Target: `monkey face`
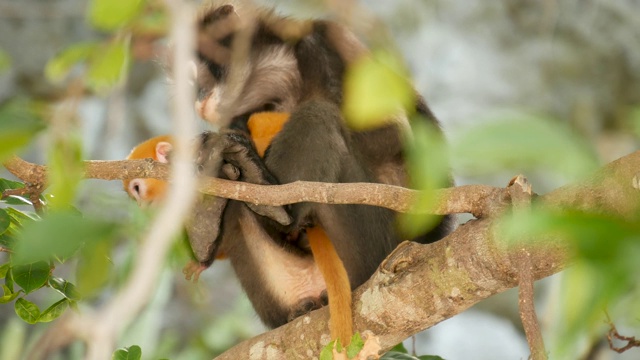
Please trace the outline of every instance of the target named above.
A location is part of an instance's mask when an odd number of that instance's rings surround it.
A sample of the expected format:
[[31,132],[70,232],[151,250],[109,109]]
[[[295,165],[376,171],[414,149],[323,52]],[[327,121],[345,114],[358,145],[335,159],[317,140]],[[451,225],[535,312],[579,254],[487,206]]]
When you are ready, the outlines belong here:
[[262,111],[290,112],[298,102],[301,84],[300,76],[292,42],[288,41],[274,31],[271,22],[276,21],[271,13],[247,7],[240,9],[228,4],[227,5],[211,5],[205,8],[198,17],[197,31],[197,52],[198,62],[194,67],[196,73],[197,95],[196,110],[203,119],[224,126],[229,124],[234,118]]

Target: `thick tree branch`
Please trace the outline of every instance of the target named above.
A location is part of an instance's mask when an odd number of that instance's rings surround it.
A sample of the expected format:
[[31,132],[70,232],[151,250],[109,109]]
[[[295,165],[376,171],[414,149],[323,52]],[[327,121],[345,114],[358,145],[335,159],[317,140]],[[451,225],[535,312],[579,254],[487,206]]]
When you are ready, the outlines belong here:
[[[518,285],[518,276],[522,268],[512,255],[507,240],[494,230],[494,217],[469,221],[441,241],[428,245],[406,242],[400,245],[381,265],[372,278],[355,291],[353,305],[355,330],[370,330],[379,335],[382,348],[387,349],[408,337],[467,309],[479,301]],[[578,209],[588,211],[612,211],[616,214],[632,217],[636,213],[640,199],[637,183],[637,173],[640,168],[640,152],[636,152],[611,163],[584,182],[565,186],[537,199],[539,203],[557,209]],[[306,358],[318,353],[328,341],[328,312],[325,307],[286,325],[246,341],[225,352],[218,359],[250,358],[255,359],[280,358]],[[527,252],[532,278],[540,279],[560,271],[568,265],[571,259],[569,243],[565,239],[550,236],[527,242],[522,249]]]
[[[467,223],[441,241],[428,245],[406,242],[386,259],[372,278],[354,293],[354,323],[357,331],[371,330],[379,336],[384,350],[410,336],[462,311],[483,299],[518,285],[521,264],[516,264],[506,240],[494,228],[495,217],[487,216],[500,213],[511,201],[509,190],[482,186],[463,186],[433,192],[438,201],[430,210],[436,214],[470,212],[482,218]],[[325,184],[301,182],[276,186],[262,186],[207,178],[201,187],[207,193],[243,201],[275,205],[301,201],[336,203],[361,203],[384,206],[399,211],[409,211],[420,194],[416,191],[379,184]],[[609,164],[585,181],[565,186],[534,200],[539,204],[555,209],[574,209],[606,212],[629,217],[636,215],[640,197],[637,184],[640,165],[640,152],[636,152]],[[305,358],[317,353],[328,341],[328,310],[321,309],[284,326],[239,344],[222,355],[221,359],[282,357]],[[540,279],[562,270],[570,261],[569,247],[565,239],[549,236],[525,243],[522,250],[527,252],[533,279]],[[160,164],[144,161],[87,162],[87,177],[118,179],[129,177],[156,177],[166,179],[166,168]],[[13,158],[4,165],[23,181],[34,182],[44,181],[46,168]],[[109,166],[113,172],[104,171]]]

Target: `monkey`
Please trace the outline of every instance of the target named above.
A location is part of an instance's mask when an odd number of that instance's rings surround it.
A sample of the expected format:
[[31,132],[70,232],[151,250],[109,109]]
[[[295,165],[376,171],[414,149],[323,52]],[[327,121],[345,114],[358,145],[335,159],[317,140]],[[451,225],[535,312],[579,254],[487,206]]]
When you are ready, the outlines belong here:
[[[124,190],[129,194],[131,198],[135,199],[140,206],[147,206],[163,199],[165,195],[168,185],[165,181],[151,178],[123,179]],[[168,156],[173,147],[173,141],[171,136],[167,135],[163,135],[149,139],[139,144],[133,148],[127,157],[126,160],[151,158],[156,161],[163,163],[168,163]]]
[[[358,130],[350,128],[341,111],[344,73],[354,62],[369,55],[366,48],[346,27],[327,20],[301,21],[278,16],[271,10],[239,8],[228,4],[209,4],[201,11],[197,24],[197,95],[196,109],[203,119],[221,125],[221,132],[203,134],[199,162],[204,165],[211,159],[217,159],[212,163],[232,163],[240,172],[239,181],[253,178],[264,184],[284,184],[300,180],[334,183],[372,182],[403,186],[409,186],[404,153],[405,133],[411,130],[408,112],[396,114],[372,129]],[[216,250],[200,256],[202,265],[208,266],[219,250],[229,258],[242,286],[260,318],[269,327],[277,327],[327,303],[325,281],[319,267],[334,268],[334,263],[318,263],[308,242],[320,228],[333,245],[346,270],[351,290],[363,284],[373,273],[385,257],[404,239],[395,225],[396,213],[388,209],[364,205],[337,205],[306,203],[291,204],[286,208],[293,220],[286,226],[263,216],[237,201],[229,201],[221,215],[222,230],[214,241]],[[269,143],[262,158],[250,140],[251,132],[247,121],[253,114],[266,111],[289,113],[288,120]],[[454,216],[445,216],[435,228],[412,239],[422,243],[436,241],[454,229]],[[416,92],[414,112],[437,128],[438,122],[423,99]],[[208,175],[216,176],[221,172],[214,167],[206,170]],[[349,339],[341,336],[340,341],[345,345]]]

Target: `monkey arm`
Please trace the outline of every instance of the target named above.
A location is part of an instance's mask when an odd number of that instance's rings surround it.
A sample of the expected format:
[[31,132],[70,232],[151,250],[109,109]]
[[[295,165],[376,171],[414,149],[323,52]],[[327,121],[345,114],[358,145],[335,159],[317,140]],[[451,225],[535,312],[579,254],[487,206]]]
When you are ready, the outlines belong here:
[[[251,140],[241,133],[234,131],[225,131],[218,133],[206,132],[200,135],[201,144],[196,161],[198,167],[203,175],[260,184],[277,184],[275,178],[269,173],[253,147]],[[191,217],[186,226],[190,244],[198,266],[188,265],[184,271],[187,276],[197,275],[212,263],[216,257],[222,240],[222,219],[229,200],[207,195],[203,195],[196,203]],[[291,218],[284,208],[280,206],[268,206],[245,203],[251,210],[260,215],[271,219],[284,226],[291,224]]]

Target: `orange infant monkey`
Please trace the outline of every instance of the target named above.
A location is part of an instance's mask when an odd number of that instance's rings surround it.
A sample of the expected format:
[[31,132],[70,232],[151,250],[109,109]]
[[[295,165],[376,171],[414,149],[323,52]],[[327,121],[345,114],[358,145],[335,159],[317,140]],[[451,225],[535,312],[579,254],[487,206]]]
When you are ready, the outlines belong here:
[[[330,330],[332,339],[340,339],[341,343],[346,345],[350,340],[353,333],[351,304],[352,300],[350,283],[346,270],[331,241],[321,227],[316,226],[306,230],[307,237],[315,263],[323,277],[326,285],[327,295],[330,314]],[[254,113],[249,119],[247,125],[258,154],[262,157],[274,137],[289,118],[289,114],[272,112]],[[137,200],[140,205],[152,204],[155,200],[161,200],[166,191],[167,185],[165,181],[150,178],[142,179],[124,180],[124,187],[131,197]],[[126,159],[137,159],[152,158],[158,162],[168,163],[168,155],[172,148],[170,136],[160,136],[148,140],[135,147]],[[197,263],[192,263],[185,267],[185,273],[189,279],[193,275],[196,279],[204,267],[199,267]],[[220,250],[214,258],[218,259],[226,258]]]
[[[140,206],[145,206],[160,200],[164,197],[168,185],[166,181],[150,178],[123,179],[124,188],[131,197],[137,201]],[[154,160],[163,163],[168,163],[168,155],[172,149],[172,137],[167,135],[152,138],[134,147],[126,159],[126,160],[151,158]]]

